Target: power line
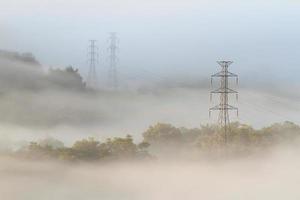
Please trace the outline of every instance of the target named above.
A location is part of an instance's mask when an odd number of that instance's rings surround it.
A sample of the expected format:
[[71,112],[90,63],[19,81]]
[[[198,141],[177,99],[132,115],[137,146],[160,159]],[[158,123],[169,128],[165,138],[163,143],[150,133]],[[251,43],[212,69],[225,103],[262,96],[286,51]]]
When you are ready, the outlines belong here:
[[89,43],[88,57],[89,69],[87,80],[87,86],[92,88],[96,88],[98,87],[98,83],[96,69],[96,65],[98,62],[98,48],[96,45],[96,40],[90,40]]
[[220,80],[220,87],[217,89],[210,92],[211,100],[213,94],[218,94],[220,99],[219,104],[209,109],[209,114],[213,111],[219,111],[218,121],[219,125],[223,128],[224,132],[224,139],[225,145],[227,142],[227,130],[230,124],[229,114],[229,110],[236,110],[238,116],[238,108],[233,106],[228,103],[228,98],[229,94],[235,94],[237,99],[238,95],[238,92],[229,88],[229,78],[236,78],[236,83],[238,83],[238,77],[237,75],[230,72],[228,70],[229,65],[233,63],[232,61],[218,61],[217,63],[221,66],[222,70],[219,72],[211,76],[211,84],[213,83],[213,79],[215,78],[219,78]]
[[117,47],[118,40],[117,35],[115,32],[111,32],[110,34],[109,41],[109,49],[108,47],[109,53],[109,64],[108,79],[108,83],[109,87],[113,89],[117,89],[119,85],[118,79],[117,64],[117,55],[118,45]]

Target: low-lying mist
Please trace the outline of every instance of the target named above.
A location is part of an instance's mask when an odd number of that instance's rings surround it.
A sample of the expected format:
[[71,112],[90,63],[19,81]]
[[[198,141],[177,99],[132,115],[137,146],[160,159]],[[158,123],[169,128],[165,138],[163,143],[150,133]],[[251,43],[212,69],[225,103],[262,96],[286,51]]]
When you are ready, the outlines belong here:
[[[300,175],[297,171],[300,166],[298,140],[300,130],[298,126],[289,122],[278,124],[262,129],[256,130],[249,126],[236,123],[237,129],[232,136],[233,143],[229,147],[219,146],[219,139],[209,134],[212,129],[208,126],[199,126],[210,122],[208,116],[209,100],[209,87],[205,80],[189,82],[185,84],[166,82],[150,87],[142,87],[136,90],[121,88],[117,91],[101,89],[96,91],[86,88],[83,79],[75,68],[45,70],[31,55],[5,52],[0,52],[0,128],[0,188],[1,200],[67,200],[97,199],[116,200],[155,200],[208,199],[212,200],[253,199],[300,199],[300,194],[297,187],[300,183]],[[288,88],[284,92],[269,88],[269,92],[264,88],[241,87],[239,103],[240,111],[240,121],[260,128],[279,121],[297,121],[300,108],[298,97],[290,95]],[[57,149],[35,142],[47,138],[60,139],[64,144]],[[142,141],[149,142],[147,151],[143,149],[146,144]],[[171,123],[174,127],[169,124],[156,124],[156,122]],[[201,151],[205,148],[205,155],[197,153]],[[239,154],[233,156],[235,150]]]
[[224,200],[224,199],[233,200],[243,199],[246,200],[259,199],[263,200],[267,199],[278,200],[284,199],[295,200],[300,198],[298,186],[300,182],[300,176],[298,169],[300,165],[298,148],[292,150],[287,148],[283,148],[273,152],[271,155],[259,157],[236,160],[231,160],[211,162],[187,162],[181,161],[171,162],[151,161],[134,163],[118,162],[107,164],[78,164],[74,165],[51,162],[30,162],[4,158],[0,158],[0,187],[1,199],[10,200],[50,200],[54,199],[59,200],[64,200],[68,199],[77,200],[87,199],[92,200],[100,199],[113,200],[127,199],[130,200],[153,200],[162,199],[166,200],[197,199]]
[[[159,122],[170,123],[178,127],[182,126],[192,128],[212,121],[208,116],[208,108],[219,100],[215,98],[213,103],[209,103],[209,80],[172,82],[167,80],[151,87],[141,87],[135,90],[120,88],[117,92],[103,89],[96,91],[86,89],[83,79],[75,68],[45,70],[41,65],[32,55],[7,52],[3,51],[0,55],[0,109],[1,139],[10,145],[11,141],[15,143],[51,136],[60,139],[69,144],[78,138],[93,136],[101,139],[111,136],[122,136],[129,134],[139,137],[141,132],[150,125]],[[258,88],[241,87],[240,92],[240,98],[238,103],[240,110],[240,121],[258,127],[265,126],[275,122],[288,121],[298,122],[298,112],[300,108],[298,97],[290,96],[287,88],[284,92],[277,92],[273,89],[268,93]],[[238,120],[233,114],[232,121]],[[218,117],[213,115],[213,119]]]

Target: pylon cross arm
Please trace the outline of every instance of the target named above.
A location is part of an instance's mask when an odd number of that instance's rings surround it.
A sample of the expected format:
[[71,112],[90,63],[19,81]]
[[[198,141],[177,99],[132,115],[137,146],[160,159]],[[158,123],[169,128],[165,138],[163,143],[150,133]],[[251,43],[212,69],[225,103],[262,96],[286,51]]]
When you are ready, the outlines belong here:
[[229,88],[220,88],[218,89],[213,91],[210,93],[215,93],[213,94],[218,93],[233,93],[237,94],[238,92]]
[[228,104],[227,104],[223,106],[221,105],[217,105],[209,109],[212,110],[237,110],[239,109],[235,107]]
[[229,66],[230,65],[234,62],[232,61],[217,61],[218,64],[222,66],[225,65]]
[[214,77],[237,77],[239,76],[235,74],[230,72],[226,72],[220,71],[222,72],[219,72],[215,74],[214,73],[211,77],[213,78]]

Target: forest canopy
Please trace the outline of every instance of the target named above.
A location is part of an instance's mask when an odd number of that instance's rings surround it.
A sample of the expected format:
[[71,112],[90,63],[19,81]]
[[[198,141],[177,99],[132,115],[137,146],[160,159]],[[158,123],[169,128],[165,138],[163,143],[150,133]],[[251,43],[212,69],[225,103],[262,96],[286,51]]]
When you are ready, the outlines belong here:
[[248,156],[257,153],[261,153],[279,145],[292,144],[298,144],[300,133],[300,127],[292,122],[277,123],[267,127],[257,130],[248,125],[242,124],[236,122],[231,124],[228,133],[228,139],[226,145],[224,144],[223,131],[221,128],[215,125],[206,125],[199,128],[188,129],[183,127],[177,128],[170,124],[158,123],[148,128],[143,134],[143,140],[139,143],[135,143],[131,135],[124,137],[109,138],[104,141],[99,141],[92,137],[76,141],[72,146],[67,147],[60,141],[53,138],[48,138],[30,143],[15,151],[10,152],[10,155],[34,160],[51,159],[66,161],[101,161],[124,160],[136,160],[168,158],[192,158],[194,159],[209,156],[214,158],[224,156],[224,152],[228,153],[232,156]]

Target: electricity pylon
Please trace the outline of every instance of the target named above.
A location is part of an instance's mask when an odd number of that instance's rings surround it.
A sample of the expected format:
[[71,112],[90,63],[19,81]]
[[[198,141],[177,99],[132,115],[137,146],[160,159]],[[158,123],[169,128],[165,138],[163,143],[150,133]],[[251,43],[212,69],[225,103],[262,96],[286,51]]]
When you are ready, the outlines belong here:
[[98,87],[98,83],[96,70],[96,66],[98,62],[98,48],[96,45],[96,40],[91,40],[89,41],[90,43],[88,49],[88,56],[89,70],[87,80],[87,86],[92,88],[96,88]]
[[110,43],[108,48],[109,52],[109,63],[108,80],[108,86],[113,89],[117,89],[119,85],[118,81],[117,66],[117,60],[118,60],[117,56],[117,52],[118,48],[117,45],[118,41],[117,36],[115,32],[111,32],[110,35],[109,39],[109,43]]
[[229,94],[235,94],[237,100],[238,96],[238,92],[234,90],[229,88],[229,78],[235,78],[236,80],[236,84],[238,84],[238,75],[235,74],[228,71],[228,67],[234,62],[230,61],[218,61],[217,63],[222,67],[221,71],[211,76],[211,83],[212,85],[213,81],[214,78],[218,78],[220,81],[220,86],[218,89],[211,91],[210,96],[211,101],[212,99],[212,95],[215,94],[219,95],[219,104],[209,109],[209,115],[211,115],[211,111],[219,111],[218,122],[219,126],[224,130],[224,143],[227,144],[228,131],[230,124],[229,111],[234,109],[237,113],[237,117],[238,115],[238,108],[233,106],[229,104]]

